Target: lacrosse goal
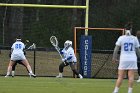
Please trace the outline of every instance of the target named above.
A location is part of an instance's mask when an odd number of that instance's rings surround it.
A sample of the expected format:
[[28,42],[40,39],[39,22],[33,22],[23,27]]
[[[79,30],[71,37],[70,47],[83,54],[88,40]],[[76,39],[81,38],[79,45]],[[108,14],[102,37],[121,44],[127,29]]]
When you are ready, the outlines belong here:
[[[115,43],[119,36],[120,36],[125,33],[123,28],[91,28],[79,27],[75,27],[74,30],[74,47],[75,53],[79,59],[79,61],[77,67],[80,72],[84,74],[84,69],[89,70],[87,69],[91,68],[91,72],[88,73],[91,73],[91,77],[98,78],[114,78],[116,77],[117,65],[118,64],[112,64],[111,60]],[[90,62],[83,63],[84,58],[85,58],[89,55],[88,54],[85,49],[84,52],[81,53],[82,49],[81,50],[81,46],[87,48],[88,50],[88,47],[84,45],[81,45],[81,42],[80,37],[85,34],[84,33],[85,30],[88,30],[88,36],[91,36],[92,38],[91,45],[92,43],[91,56],[91,64],[88,63]],[[87,67],[82,67],[85,63],[88,66],[88,64],[91,66]],[[82,55],[86,54],[85,55],[87,56],[80,56]],[[88,59],[86,59],[86,60],[90,60]]]

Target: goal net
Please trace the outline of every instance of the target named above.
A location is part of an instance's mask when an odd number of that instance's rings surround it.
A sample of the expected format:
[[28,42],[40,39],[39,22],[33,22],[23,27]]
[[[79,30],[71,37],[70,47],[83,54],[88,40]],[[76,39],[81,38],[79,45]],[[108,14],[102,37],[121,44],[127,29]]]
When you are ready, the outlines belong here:
[[[89,28],[79,27],[75,27],[74,33],[75,47],[74,45],[75,51],[79,59],[78,69],[84,74],[84,69],[88,70],[85,72],[87,73],[89,69],[90,70],[92,71],[88,72],[92,75],[89,77],[98,78],[116,78],[117,74],[117,71],[118,63],[114,64],[112,62],[112,58],[113,50],[115,46],[115,42],[117,41],[118,37],[124,34],[124,29],[120,28]],[[84,52],[81,53],[82,49],[81,50],[81,46],[85,48],[87,47],[83,44],[84,45],[80,45],[80,37],[84,35],[86,29],[87,31],[88,29],[88,36],[90,36],[92,37],[92,41],[89,42],[92,42],[91,57],[91,64],[88,62],[80,63],[84,60],[90,60],[90,58],[88,58],[88,55],[91,55],[87,53],[85,49]],[[80,67],[84,65],[84,63],[87,65],[83,68]],[[85,67],[89,65],[92,65],[88,67]],[[85,53],[85,56],[80,56],[83,55],[84,55]],[[88,50],[88,45],[87,48]]]

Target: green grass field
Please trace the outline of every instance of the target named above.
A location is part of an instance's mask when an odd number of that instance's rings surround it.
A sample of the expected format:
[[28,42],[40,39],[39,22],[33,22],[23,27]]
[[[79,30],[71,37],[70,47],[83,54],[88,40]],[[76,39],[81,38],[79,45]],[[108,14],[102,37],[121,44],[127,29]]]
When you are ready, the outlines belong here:
[[[0,79],[0,93],[112,93],[115,84],[115,80],[109,79],[87,79],[69,78],[63,78],[45,77],[39,77],[35,78],[23,77],[20,76],[20,77],[17,76],[13,78],[10,77],[6,78],[3,76],[1,76]],[[120,92],[118,93],[127,93],[127,80],[124,80],[124,81],[120,89]],[[134,86],[133,93],[139,93],[140,91],[140,83],[136,83],[135,81]]]

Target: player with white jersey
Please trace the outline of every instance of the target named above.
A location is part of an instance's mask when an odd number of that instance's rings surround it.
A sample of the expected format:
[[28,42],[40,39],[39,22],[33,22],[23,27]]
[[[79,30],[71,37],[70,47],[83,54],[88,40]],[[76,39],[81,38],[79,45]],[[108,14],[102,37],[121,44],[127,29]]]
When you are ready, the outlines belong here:
[[[16,63],[12,66],[12,70],[11,74],[13,78],[15,75],[15,71],[17,64],[19,64],[25,66],[27,71],[30,77],[30,74],[26,66],[21,62],[23,60],[17,60]],[[24,55],[26,55],[26,53],[25,49],[26,49],[28,44],[30,43],[29,40],[26,40],[25,44]],[[9,56],[11,59],[11,52],[10,50]]]
[[12,48],[11,60],[15,61],[16,60],[25,60],[26,59],[24,54],[23,49],[25,49],[25,47],[24,43],[21,42],[20,39],[17,39],[15,43],[12,45],[11,50]]
[[24,43],[22,43],[20,38],[16,39],[16,40],[15,44],[14,42],[11,48],[11,56],[7,71],[7,73],[5,77],[8,77],[10,74],[12,70],[12,66],[19,60],[21,60],[21,62],[25,65],[29,72],[31,76],[35,77],[37,76],[33,74],[31,67],[28,61],[25,56],[23,50],[24,52],[25,47]]
[[64,43],[64,47],[62,51],[59,52],[63,55],[62,63],[59,65],[59,75],[55,77],[61,78],[64,76],[62,75],[64,67],[70,65],[71,69],[73,72],[75,74],[81,78],[82,79],[83,78],[81,74],[79,74],[75,67],[76,67],[77,58],[76,57],[74,53],[74,51],[72,47],[72,41],[68,40]]
[[115,88],[113,92],[114,93],[118,93],[119,89],[119,87],[120,87],[126,72],[128,71],[128,80],[129,78],[128,85],[128,93],[132,93],[132,90],[134,78],[134,74],[135,70],[139,69],[137,67],[137,58],[136,51],[140,57],[140,51],[139,46],[140,46],[138,41],[137,37],[136,37],[132,35],[131,36],[131,31],[129,30],[125,30],[125,35],[119,37],[116,43],[116,44],[113,55],[112,61],[114,62],[118,61],[117,56],[117,54],[119,50],[120,47],[121,49],[120,58],[119,62],[118,73],[118,78],[116,82]]
[[71,62],[75,62],[73,63],[77,62],[76,55],[75,57],[74,51],[72,47],[69,47],[66,51],[65,47],[61,52],[61,54],[63,54],[65,60],[66,58],[68,63]]
[[122,47],[121,50],[120,62],[119,69],[137,69],[137,58],[136,54],[135,49],[139,47],[139,43],[136,37],[131,35],[132,36],[123,35],[125,36],[121,36],[116,43],[117,46],[121,46]]

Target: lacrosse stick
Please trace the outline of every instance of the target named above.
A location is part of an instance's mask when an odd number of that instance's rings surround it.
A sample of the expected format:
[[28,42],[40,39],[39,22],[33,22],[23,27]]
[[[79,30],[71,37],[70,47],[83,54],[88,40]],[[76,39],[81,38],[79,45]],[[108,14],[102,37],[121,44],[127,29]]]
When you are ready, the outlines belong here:
[[36,47],[35,43],[32,44],[32,45],[27,48],[28,49],[35,49]]
[[53,45],[59,54],[61,58],[62,59],[63,59],[62,55],[60,53],[60,49],[58,45],[58,41],[56,37],[55,36],[51,36],[50,39],[51,44]]
[[36,46],[34,42],[33,44],[26,49],[25,50],[25,51],[28,50],[36,49]]
[[[50,39],[51,44],[53,45],[59,54],[61,58],[62,60],[63,58],[63,57],[60,52],[60,49],[58,45],[58,41],[56,37],[55,36],[51,36]],[[66,65],[65,61],[64,64]]]

